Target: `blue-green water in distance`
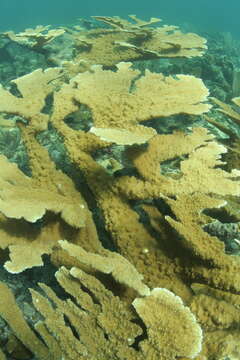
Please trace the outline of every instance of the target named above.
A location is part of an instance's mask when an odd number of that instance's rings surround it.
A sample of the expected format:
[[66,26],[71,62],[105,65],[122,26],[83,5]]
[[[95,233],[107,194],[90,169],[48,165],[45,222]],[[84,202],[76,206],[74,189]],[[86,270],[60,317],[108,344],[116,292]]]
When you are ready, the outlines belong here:
[[128,14],[135,14],[140,17],[146,19],[151,16],[163,18],[164,23],[180,25],[185,24],[190,26],[189,30],[212,31],[231,32],[235,37],[240,38],[240,1],[238,0],[172,0],[130,0],[121,0],[117,1],[109,0],[93,1],[85,0],[0,0],[0,31],[12,29],[16,31],[22,30],[27,27],[31,27],[40,24],[50,24],[54,25],[74,23],[78,17],[88,17],[92,15],[106,15],[110,16],[114,15],[125,16]]

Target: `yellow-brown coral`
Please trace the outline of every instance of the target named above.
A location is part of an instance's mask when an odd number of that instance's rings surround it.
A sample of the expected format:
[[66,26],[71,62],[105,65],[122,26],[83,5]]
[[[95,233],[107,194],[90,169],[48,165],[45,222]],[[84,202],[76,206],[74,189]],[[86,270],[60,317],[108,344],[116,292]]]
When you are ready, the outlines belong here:
[[[126,54],[134,59],[145,56],[185,56],[200,55],[205,47],[204,40],[191,34],[180,34],[173,27],[149,28],[154,19],[148,23],[132,17],[136,24],[129,23],[118,18],[104,18],[105,22],[112,23],[114,28],[94,30],[79,39],[79,57],[85,58],[87,71],[72,76],[76,69],[67,75],[67,69],[53,68],[44,71],[39,70],[13,81],[19,96],[1,86],[0,92],[1,98],[0,111],[8,116],[17,115],[23,118],[21,122],[17,121],[29,158],[30,178],[2,157],[1,162],[7,173],[0,175],[1,247],[10,249],[9,260],[4,266],[8,271],[19,272],[33,266],[42,265],[41,255],[48,253],[57,266],[66,265],[57,271],[57,279],[72,298],[67,300],[57,296],[48,285],[41,285],[45,295],[32,291],[34,304],[43,316],[43,321],[36,325],[36,330],[44,341],[43,348],[51,357],[71,359],[159,359],[170,360],[179,357],[216,357],[237,354],[235,345],[239,335],[239,309],[232,302],[240,290],[239,264],[238,257],[225,254],[224,243],[204,230],[204,225],[213,219],[203,212],[207,209],[219,209],[225,204],[225,196],[240,196],[239,170],[225,171],[220,156],[227,151],[204,128],[195,128],[166,135],[157,134],[149,120],[161,121],[161,118],[181,114],[201,115],[212,107],[207,102],[208,91],[201,79],[181,74],[171,77],[146,71],[143,75],[125,62],[116,64],[120,56],[126,61]],[[56,169],[46,150],[38,142],[39,134],[49,126],[57,132],[74,167],[67,175]],[[127,145],[129,149],[122,147],[123,170],[111,175],[96,159],[100,152],[112,150],[112,143]],[[76,130],[69,126],[71,115],[81,123],[84,106],[89,115],[87,127]],[[118,254],[103,249],[99,239],[106,240],[107,235]],[[210,288],[208,295],[197,292],[193,284],[199,281]],[[111,42],[102,58],[100,52],[107,38]],[[224,351],[223,330],[231,345]],[[31,226],[39,219],[44,219],[36,232]],[[6,315],[6,304],[2,303],[1,314],[10,322]],[[218,323],[214,321],[223,309],[225,313]],[[115,66],[113,71],[95,63]],[[93,210],[98,231],[88,206]],[[202,342],[202,333],[196,319],[200,321],[204,336]],[[209,345],[214,337],[216,344],[214,348]],[[45,357],[30,347],[36,356]],[[48,98],[53,102],[45,107]],[[130,39],[137,39],[139,44],[133,43]],[[131,301],[137,296],[137,300],[131,306]],[[17,336],[20,330],[14,327]],[[210,308],[205,311],[206,303]]]
[[[87,359],[111,359],[125,360],[154,358],[173,360],[180,356],[195,357],[201,349],[202,332],[189,308],[184,306],[181,299],[166,289],[153,289],[150,294],[150,290],[143,284],[134,288],[141,290],[146,289],[144,297],[135,299],[132,304],[138,315],[133,310],[132,306],[112,293],[95,277],[86,273],[79,268],[73,268],[69,271],[62,267],[55,275],[60,284],[71,297],[71,299],[61,300],[47,285],[39,284],[47,298],[35,290],[31,290],[34,305],[43,316],[43,320],[35,325],[35,329],[40,335],[44,342],[36,336],[24,320],[14,301],[13,296],[5,284],[0,283],[0,291],[5,293],[4,300],[0,301],[0,314],[15,331],[16,336],[40,359],[58,359],[62,356],[68,360]],[[132,271],[137,274],[133,266],[118,254],[112,254],[113,264],[109,263],[113,278],[119,278],[119,264],[123,271],[121,275],[123,282],[131,287],[129,280]],[[96,269],[106,271],[105,257],[87,253],[63,241],[62,244],[75,256],[75,250],[80,261],[92,263]],[[147,334],[143,334],[143,328],[139,322],[140,317],[147,329]],[[6,308],[6,300],[11,306],[11,314]],[[92,262],[94,255],[96,259],[96,264]],[[139,342],[137,339],[140,334],[142,338]],[[140,285],[141,280],[137,280],[136,284]],[[110,251],[108,255],[110,262],[111,256]],[[134,345],[138,341],[138,348]]]
[[146,22],[139,19],[134,16],[130,16],[133,21],[133,23],[118,17],[111,17],[97,16],[96,19],[104,22],[114,28],[110,29],[96,29],[85,32],[83,31],[75,32],[76,61],[84,60],[91,64],[100,64],[110,66],[114,65],[121,61],[131,61],[145,59],[151,59],[165,57],[183,57],[202,56],[207,47],[205,39],[195,34],[191,33],[185,34],[178,30],[176,26],[151,27],[152,24],[160,20],[153,18]]

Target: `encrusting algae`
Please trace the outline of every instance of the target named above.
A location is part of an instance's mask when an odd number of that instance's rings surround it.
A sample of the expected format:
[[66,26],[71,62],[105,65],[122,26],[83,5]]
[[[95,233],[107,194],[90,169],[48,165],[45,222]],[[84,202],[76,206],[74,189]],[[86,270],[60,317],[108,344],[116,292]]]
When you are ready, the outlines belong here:
[[[26,148],[31,176],[25,174],[4,156],[0,156],[0,249],[9,251],[9,257],[2,266],[13,275],[36,266],[43,266],[43,255],[48,254],[57,269],[55,276],[64,293],[60,296],[54,289],[43,283],[39,284],[39,291],[30,288],[33,305],[41,315],[33,330],[16,304],[13,294],[5,283],[0,283],[0,315],[8,324],[17,339],[15,349],[25,346],[37,359],[94,360],[154,360],[239,358],[240,322],[240,257],[225,253],[224,243],[204,230],[204,225],[212,222],[211,210],[220,211],[226,204],[228,198],[237,199],[240,193],[240,170],[226,171],[221,157],[228,149],[203,127],[195,127],[186,132],[176,131],[171,134],[159,134],[149,121],[179,114],[200,115],[208,112],[212,106],[207,102],[209,93],[201,79],[188,75],[178,74],[174,77],[148,71],[142,74],[131,66],[135,59],[202,56],[206,40],[194,34],[183,34],[173,26],[157,27],[155,17],[147,23],[131,15],[132,23],[117,17],[95,17],[111,27],[83,31],[64,29],[76,42],[76,55],[73,61],[43,70],[38,69],[11,82],[16,91],[0,86],[0,113],[13,119],[17,116],[16,126],[20,128],[22,140]],[[75,177],[62,171],[38,140],[38,135],[52,127],[61,138],[71,162],[79,173],[88,190],[76,185]],[[97,160],[95,154],[114,145],[121,146],[123,155],[131,165],[127,172],[120,170],[110,174]],[[10,37],[12,41],[31,41],[36,52],[53,38],[61,35],[59,29],[53,31],[39,27]],[[86,130],[69,127],[68,117],[79,111],[84,104],[91,114],[91,126]],[[117,251],[108,250],[102,246],[102,236],[92,209],[92,198],[101,213],[103,225]],[[176,164],[173,171],[164,171],[165,162]],[[3,345],[0,355],[1,360],[7,359],[7,347]],[[85,70],[77,68],[82,60],[86,64]],[[38,221],[42,221],[41,226],[33,227]]]

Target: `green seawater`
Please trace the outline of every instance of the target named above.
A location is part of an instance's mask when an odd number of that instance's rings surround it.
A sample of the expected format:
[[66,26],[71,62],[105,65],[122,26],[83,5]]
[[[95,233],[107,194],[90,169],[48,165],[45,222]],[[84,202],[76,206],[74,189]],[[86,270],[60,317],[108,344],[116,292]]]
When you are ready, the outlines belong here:
[[114,16],[112,15],[126,16],[129,14],[135,14],[140,17],[146,19],[152,16],[162,18],[166,24],[185,25],[187,31],[211,31],[230,32],[236,37],[240,37],[240,28],[239,24],[240,4],[239,0],[200,0],[196,1],[190,0],[150,0],[146,1],[140,0],[123,0],[119,1],[101,0],[84,1],[80,0],[1,0],[0,5],[0,31],[11,29],[17,31],[40,24],[46,25],[49,24],[53,25],[66,24],[76,21],[77,17],[88,17],[92,15],[101,15]]

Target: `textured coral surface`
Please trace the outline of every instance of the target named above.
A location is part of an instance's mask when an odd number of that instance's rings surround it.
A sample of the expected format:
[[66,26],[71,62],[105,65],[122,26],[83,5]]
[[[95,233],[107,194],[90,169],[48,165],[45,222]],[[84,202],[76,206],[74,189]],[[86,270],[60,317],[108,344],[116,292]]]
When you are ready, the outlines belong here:
[[[219,359],[239,358],[240,292],[240,257],[235,253],[230,253],[219,233],[221,226],[215,223],[230,223],[237,234],[239,218],[240,171],[225,163],[229,146],[222,143],[205,127],[195,126],[182,129],[181,119],[199,119],[213,107],[208,100],[209,91],[201,79],[193,75],[177,74],[170,76],[148,70],[142,72],[133,67],[133,61],[154,58],[202,56],[206,48],[205,39],[193,33],[183,34],[173,26],[156,27],[157,19],[153,18],[146,22],[132,16],[129,21],[116,17],[95,17],[105,25],[91,30],[78,28],[52,29],[40,26],[18,34],[4,33],[4,37],[36,52],[44,52],[49,67],[32,71],[11,81],[9,86],[0,86],[0,126],[18,129],[19,142],[24,149],[27,166],[18,166],[5,155],[0,155],[0,236],[1,264],[12,280],[20,274],[32,274],[39,266],[44,274],[54,265],[56,272],[48,282],[31,287],[31,306],[35,308],[31,321],[27,321],[24,307],[18,305],[7,281],[0,282],[0,315],[10,334],[1,342],[0,359],[19,358],[82,360],[132,360]],[[55,54],[54,41],[67,34],[75,45],[75,51],[70,62],[61,62]],[[175,116],[179,124],[174,132],[162,133],[159,126]],[[238,116],[230,106],[216,100],[223,112],[238,121]],[[209,123],[216,123],[208,116]]]

